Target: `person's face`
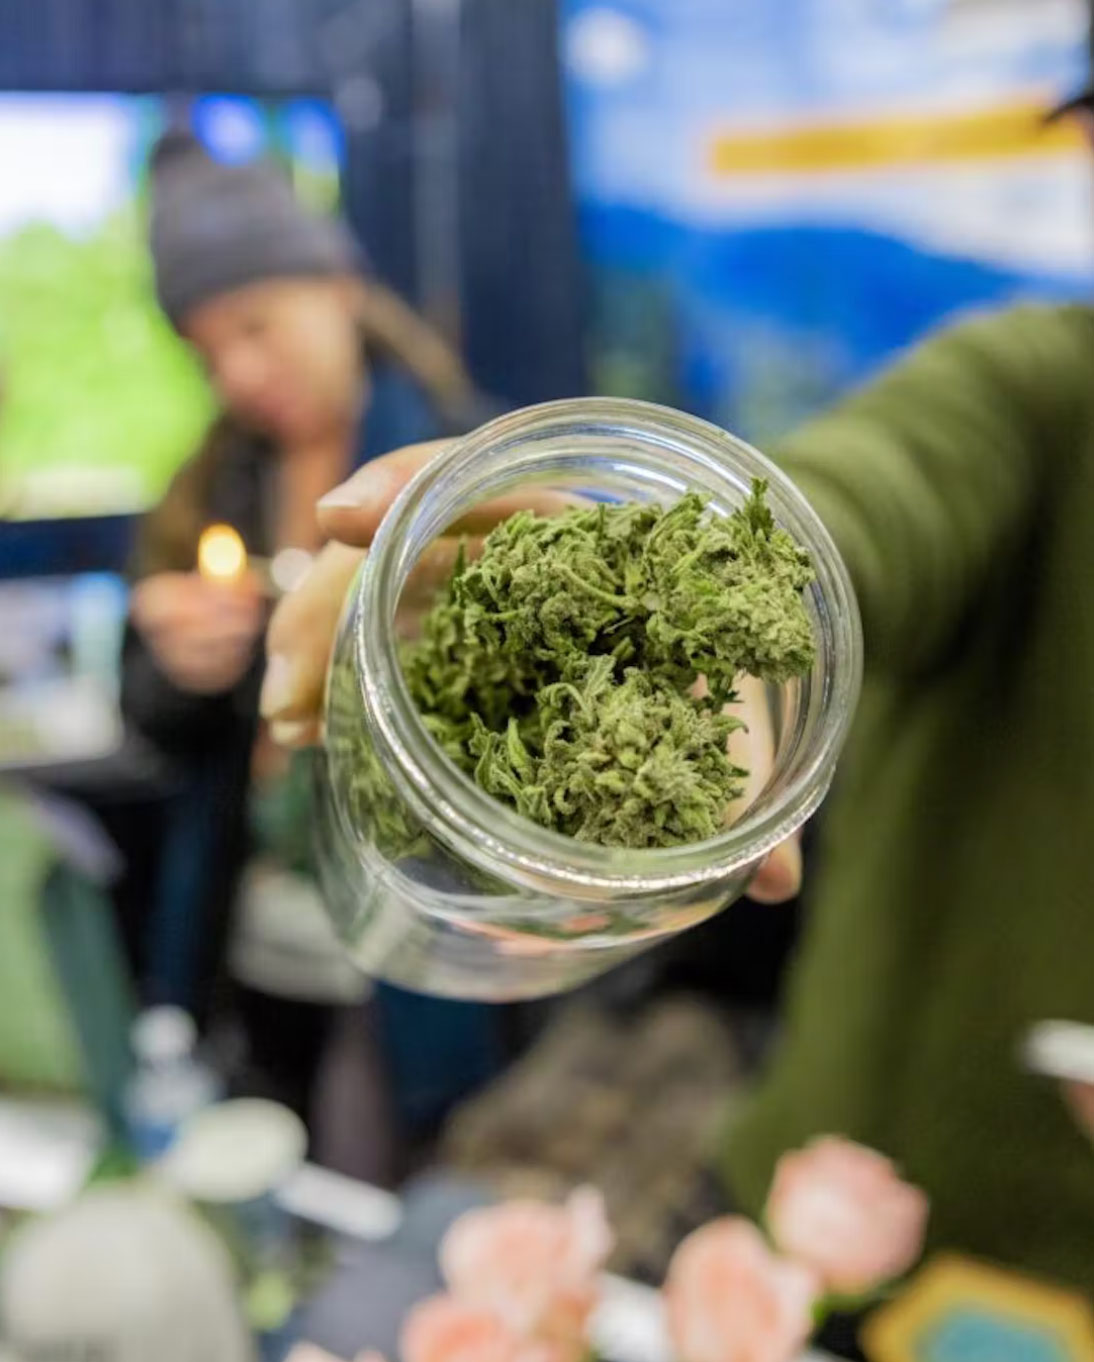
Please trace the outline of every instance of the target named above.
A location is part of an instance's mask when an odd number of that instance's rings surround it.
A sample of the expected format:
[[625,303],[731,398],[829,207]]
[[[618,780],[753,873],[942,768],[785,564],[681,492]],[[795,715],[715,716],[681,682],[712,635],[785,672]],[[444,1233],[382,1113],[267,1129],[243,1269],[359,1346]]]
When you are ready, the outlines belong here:
[[359,340],[355,321],[353,281],[338,279],[291,279],[258,282],[200,304],[184,318],[183,333],[204,361],[219,398],[227,410],[248,425],[286,444],[321,438],[354,417],[361,399],[362,375]]

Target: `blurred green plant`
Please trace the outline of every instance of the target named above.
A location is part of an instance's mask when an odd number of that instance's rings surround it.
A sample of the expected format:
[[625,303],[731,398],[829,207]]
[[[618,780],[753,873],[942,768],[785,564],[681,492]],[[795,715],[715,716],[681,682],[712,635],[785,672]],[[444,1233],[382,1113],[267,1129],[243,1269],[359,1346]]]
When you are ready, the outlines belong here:
[[0,243],[0,512],[15,516],[88,513],[136,508],[156,501],[179,464],[194,450],[213,412],[213,399],[199,367],[158,309],[151,286],[150,263],[144,246],[140,204],[135,200],[87,238],[66,235],[48,222],[31,223]]

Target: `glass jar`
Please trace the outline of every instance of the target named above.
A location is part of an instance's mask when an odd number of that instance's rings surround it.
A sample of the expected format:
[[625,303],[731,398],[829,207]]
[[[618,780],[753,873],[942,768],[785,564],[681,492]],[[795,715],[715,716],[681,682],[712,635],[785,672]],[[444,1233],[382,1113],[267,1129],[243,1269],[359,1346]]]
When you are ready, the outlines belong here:
[[[862,650],[858,611],[847,572],[827,531],[793,484],[755,450],[708,423],[672,410],[636,401],[579,398],[507,414],[456,443],[417,476],[388,511],[346,603],[328,678],[324,749],[317,762],[318,848],[324,895],[340,938],[362,970],[413,990],[470,999],[509,1000],[550,994],[574,987],[717,912],[742,893],[765,856],[809,819],[827,791],[857,698]],[[446,757],[424,727],[402,676],[396,619],[404,586],[425,549],[482,503],[503,496],[515,508],[530,491],[556,490],[568,499],[672,502],[689,490],[705,495],[714,514],[728,515],[745,500],[756,476],[769,480],[768,503],[778,523],[810,552],[817,576],[806,597],[818,644],[812,673],[766,693],[773,723],[774,765],[766,782],[726,831],[701,843],[635,851],[581,842],[534,824],[480,789]]]

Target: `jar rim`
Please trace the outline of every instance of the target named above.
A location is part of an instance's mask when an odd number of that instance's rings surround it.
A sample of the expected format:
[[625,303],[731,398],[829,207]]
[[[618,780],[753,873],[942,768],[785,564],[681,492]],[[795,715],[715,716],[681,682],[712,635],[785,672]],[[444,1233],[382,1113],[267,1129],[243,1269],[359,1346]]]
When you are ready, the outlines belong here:
[[[391,761],[392,775],[424,824],[457,853],[493,874],[499,869],[528,886],[617,894],[668,892],[717,880],[755,863],[807,821],[826,794],[859,697],[862,668],[861,622],[849,574],[829,533],[803,495],[777,466],[749,445],[707,421],[663,406],[636,400],[598,397],[560,400],[511,412],[459,439],[419,471],[385,514],[362,570],[354,629],[358,684],[373,736]],[[427,729],[411,697],[401,667],[394,617],[403,586],[423,547],[451,523],[440,507],[411,554],[412,528],[425,499],[447,485],[474,486],[476,465],[486,452],[550,432],[589,436],[600,429],[677,451],[725,477],[738,491],[741,476],[764,477],[775,520],[810,551],[817,577],[813,590],[824,606],[825,650],[830,664],[824,674],[820,718],[800,766],[765,809],[763,795],[733,824],[711,839],[668,847],[631,849],[584,842],[536,824],[481,789],[448,758]],[[524,455],[531,468],[536,456]]]

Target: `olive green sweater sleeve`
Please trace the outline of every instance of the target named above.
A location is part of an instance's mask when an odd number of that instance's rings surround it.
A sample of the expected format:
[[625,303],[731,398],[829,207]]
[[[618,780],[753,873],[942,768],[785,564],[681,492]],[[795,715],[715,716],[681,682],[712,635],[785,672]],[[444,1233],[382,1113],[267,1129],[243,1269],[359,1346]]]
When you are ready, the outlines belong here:
[[1044,481],[1067,455],[1066,432],[1077,429],[1094,390],[1094,321],[1086,309],[1023,307],[968,321],[924,343],[882,377],[786,441],[773,455],[804,491],[832,533],[850,569],[860,601],[870,663],[898,670],[925,667],[949,641],[997,566],[1020,548]]

